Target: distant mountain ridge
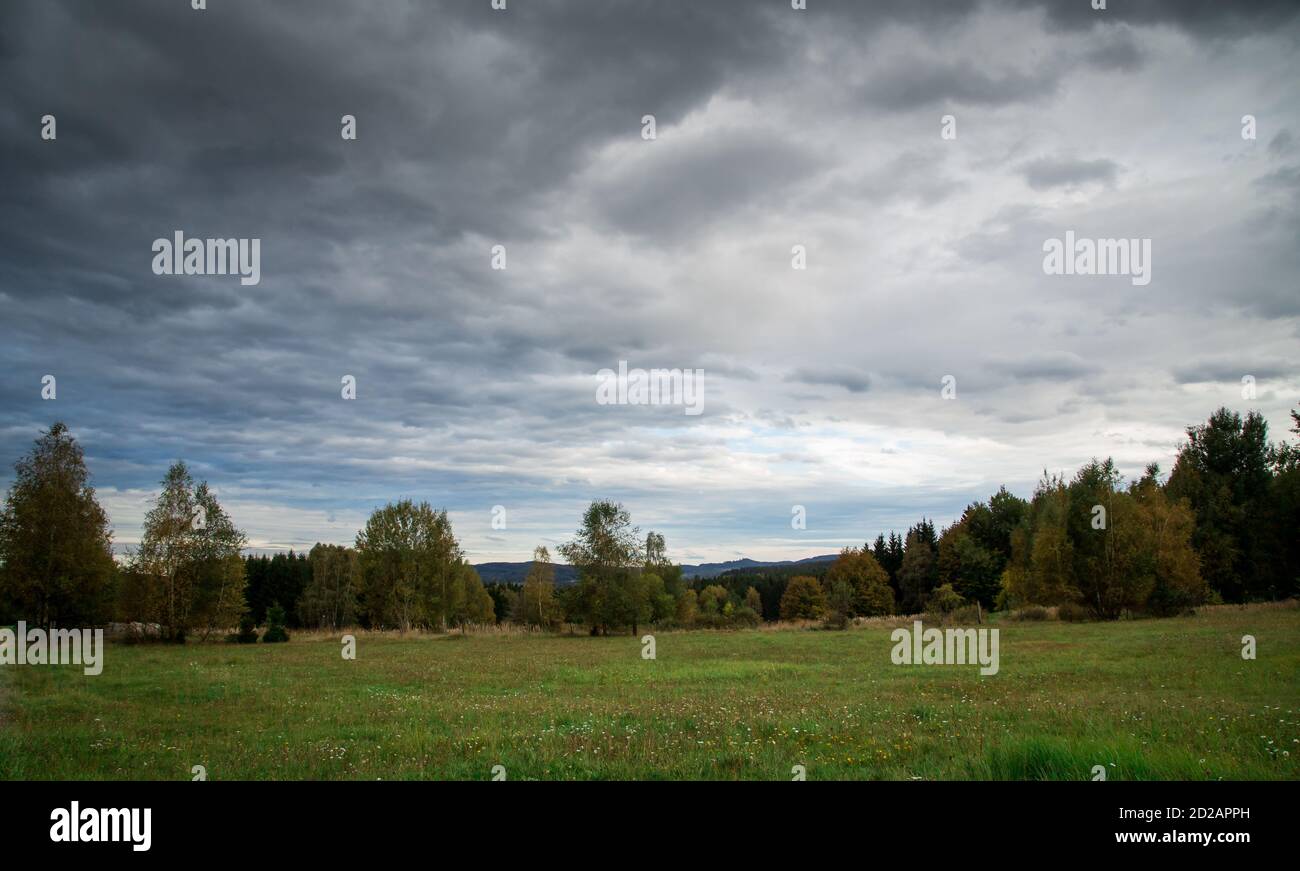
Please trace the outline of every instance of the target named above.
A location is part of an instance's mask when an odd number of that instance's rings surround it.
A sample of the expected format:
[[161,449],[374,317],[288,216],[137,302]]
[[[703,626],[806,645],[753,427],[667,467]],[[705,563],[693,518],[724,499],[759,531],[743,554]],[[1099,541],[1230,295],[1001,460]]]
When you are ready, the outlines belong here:
[[[489,562],[472,565],[485,584],[496,583],[511,583],[522,584],[533,563],[529,561],[523,562]],[[555,584],[562,586],[576,582],[577,576],[576,567],[564,564],[555,564]]]
[[[774,561],[761,561],[745,558],[723,562],[683,565],[683,576],[687,579],[695,578],[712,579],[730,570],[756,568],[785,567],[808,563],[831,561],[838,557],[835,553],[796,560]],[[531,561],[518,562],[490,562],[473,564],[484,583],[522,584],[532,565]],[[577,571],[572,565],[555,564],[556,585],[564,586],[577,582]]]

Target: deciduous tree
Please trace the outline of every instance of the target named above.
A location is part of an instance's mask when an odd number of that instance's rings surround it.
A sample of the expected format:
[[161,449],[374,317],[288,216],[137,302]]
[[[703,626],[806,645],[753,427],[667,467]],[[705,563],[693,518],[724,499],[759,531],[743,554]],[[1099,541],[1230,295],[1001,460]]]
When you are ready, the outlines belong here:
[[247,540],[222,508],[206,482],[195,483],[185,463],[178,461],[168,470],[154,508],[147,513],[140,546],[131,566],[145,587],[138,603],[145,612],[135,618],[159,624],[162,638],[181,642],[196,629],[206,637],[215,629],[235,627],[246,607],[244,562],[240,554]]
[[538,546],[534,551],[532,565],[524,581],[517,605],[517,613],[512,617],[515,621],[529,626],[550,627],[557,625],[561,618],[560,610],[555,594],[555,568],[551,561],[549,550],[544,546]]
[[356,540],[364,604],[373,625],[407,630],[418,625],[445,631],[464,588],[459,571],[462,555],[445,510],[434,511],[427,502],[415,503],[410,500],[403,500],[374,510]]
[[783,620],[818,619],[823,616],[827,608],[826,596],[821,583],[815,578],[807,576],[792,577],[781,599],[780,615]]
[[43,627],[89,625],[103,622],[110,617],[116,570],[111,551],[111,535],[107,518],[90,485],[82,449],[62,422],[56,422],[37,440],[31,452],[15,464],[15,478],[0,514],[0,611],[13,620],[23,620]]
[[846,583],[852,595],[848,616],[876,616],[894,613],[894,596],[886,573],[868,549],[844,548],[839,556],[829,569],[826,576],[826,589],[828,593],[836,583]]
[[608,500],[596,500],[589,506],[574,540],[560,546],[559,551],[569,563],[577,568],[579,577],[574,603],[578,618],[587,623],[593,634],[601,634],[614,625],[632,626],[635,633],[635,623],[644,620],[649,607],[639,575],[645,559],[637,529],[631,524],[630,513],[621,505]]
[[310,550],[309,559],[312,571],[312,579],[304,591],[300,609],[304,621],[309,625],[331,630],[350,625],[356,621],[357,595],[359,572],[356,550],[348,547],[318,543]]

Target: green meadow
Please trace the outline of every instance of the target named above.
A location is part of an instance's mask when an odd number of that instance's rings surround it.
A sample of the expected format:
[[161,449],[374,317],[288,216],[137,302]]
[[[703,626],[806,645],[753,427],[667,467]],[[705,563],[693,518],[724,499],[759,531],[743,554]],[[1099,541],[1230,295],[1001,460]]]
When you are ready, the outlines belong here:
[[[88,677],[76,666],[0,667],[0,777],[8,779],[191,779],[193,766],[204,765],[208,779],[491,779],[494,765],[504,766],[506,779],[790,779],[793,766],[804,765],[808,779],[1092,779],[1094,766],[1105,765],[1108,779],[1297,779],[1300,771],[1300,608],[1291,604],[1209,608],[1191,617],[1102,623],[993,621],[1000,632],[1000,671],[984,677],[975,666],[892,665],[891,622],[838,631],[793,630],[657,632],[655,660],[643,659],[640,638],[505,634],[400,637],[360,633],[354,662],[342,659],[339,639],[301,635],[284,644],[108,645],[101,676]],[[1257,640],[1257,659],[1243,660],[1241,638],[1249,633]]]

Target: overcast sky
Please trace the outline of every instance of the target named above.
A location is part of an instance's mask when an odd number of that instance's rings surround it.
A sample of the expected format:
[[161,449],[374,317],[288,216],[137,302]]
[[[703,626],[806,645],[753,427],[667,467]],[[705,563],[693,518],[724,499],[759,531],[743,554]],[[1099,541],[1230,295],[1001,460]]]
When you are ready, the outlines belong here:
[[[349,2],[236,0],[125,2],[3,0],[0,28],[0,487],[41,429],[62,418],[80,440],[120,548],[132,545],[167,464],[181,457],[210,484],[258,549],[351,541],[371,508],[404,496],[446,507],[471,560],[520,559],[570,537],[591,498],[620,499],[643,529],[662,530],[677,561],[799,557],[833,551],[929,516],[944,525],[1002,484],[1027,497],[1043,470],[1071,472],[1092,456],[1112,456],[1130,477],[1154,459],[1167,471],[1184,429],[1222,406],[1261,409],[1279,439],[1300,393],[1300,6],[1290,2],[1087,2],[810,2],[802,13],[783,0],[512,1],[499,13],[486,0]],[[188,236],[261,239],[261,283],[244,287],[236,276],[155,276],[151,244],[180,229]],[[1043,243],[1070,230],[1082,237],[1151,239],[1151,279],[1044,274]],[[597,371],[628,366],[704,369],[703,408],[597,404]],[[505,245],[507,269],[491,269],[491,246]],[[43,375],[57,376],[57,399],[41,399]],[[792,246],[806,246],[807,269],[792,269]],[[357,399],[341,398],[342,376],[356,377]],[[56,116],[57,139],[41,139],[44,115]],[[806,507],[807,529],[790,528],[794,505]],[[340,136],[344,114],[356,116],[356,140]],[[657,138],[643,139],[642,116],[655,115]],[[505,506],[506,529],[491,528],[493,505]],[[1256,399],[1242,398],[1242,376],[1255,376]],[[1242,138],[1245,114],[1256,116],[1256,139]],[[954,115],[956,138],[942,138],[942,116]]]

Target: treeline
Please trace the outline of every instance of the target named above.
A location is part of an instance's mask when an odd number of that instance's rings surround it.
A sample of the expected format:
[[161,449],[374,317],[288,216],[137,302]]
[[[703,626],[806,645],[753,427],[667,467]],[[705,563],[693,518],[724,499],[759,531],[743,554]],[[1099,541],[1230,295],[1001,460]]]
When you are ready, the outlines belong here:
[[[1204,424],[1191,427],[1167,481],[1160,482],[1160,470],[1152,463],[1141,478],[1125,485],[1110,460],[1089,462],[1071,480],[1045,475],[1028,506],[1025,518],[1013,529],[998,603],[1014,607],[1028,603],[1086,608],[1091,616],[1108,620],[1132,611],[1159,616],[1179,613],[1206,602],[1240,602],[1283,598],[1300,593],[1300,538],[1295,534],[1300,516],[1300,451],[1294,443],[1270,444],[1263,416],[1252,412],[1244,417],[1222,408]],[[1292,411],[1294,433],[1300,434],[1300,413]]]
[[108,519],[91,488],[82,450],[62,423],[55,423],[15,465],[15,479],[0,513],[0,622],[23,620],[38,626],[87,626],[122,621],[145,635],[167,641],[219,637],[237,627],[230,640],[257,640],[256,625],[267,625],[262,641],[286,640],[285,626],[341,627],[359,624],[379,628],[447,627],[495,621],[494,602],[461,552],[445,512],[405,500],[374,511],[352,548],[318,544],[307,555],[243,556],[247,541],[205,482],[196,482],[182,461],[168,469],[152,509],[146,515],[140,544],[120,565],[113,557]]
[[[1125,483],[1110,459],[1089,461],[1072,477],[1045,474],[1028,501],[1001,489],[987,501],[970,504],[955,523],[940,532],[925,518],[903,533],[882,534],[861,549],[848,549],[822,573],[799,568],[736,570],[719,578],[731,591],[750,584],[760,591],[765,619],[815,619],[953,610],[967,604],[991,611],[1055,605],[1065,613],[1110,620],[1126,614],[1173,615],[1207,603],[1279,599],[1300,594],[1300,449],[1293,443],[1270,444],[1262,415],[1219,410],[1204,424],[1189,428],[1167,481],[1161,482],[1159,467],[1151,463],[1139,479]],[[1300,434],[1300,412],[1292,411],[1293,433]]]
[[313,577],[313,565],[307,553],[290,551],[286,554],[264,555],[248,555],[244,558],[248,614],[255,626],[265,623],[269,609],[278,604],[285,609],[285,624],[291,628],[301,628],[307,625],[300,612],[301,600]]
[[697,590],[709,585],[718,585],[727,590],[729,595],[745,596],[751,587],[758,595],[761,607],[760,616],[765,621],[772,622],[780,619],[780,603],[790,580],[797,576],[812,577],[820,581],[832,565],[832,561],[820,561],[789,566],[770,566],[728,570],[712,580],[694,580],[693,585]]
[[[1092,460],[1071,477],[1045,474],[1028,501],[1001,489],[987,500],[969,505],[957,521],[940,532],[929,519],[842,553],[834,562],[735,570],[712,580],[685,581],[659,533],[640,534],[623,505],[601,499],[590,504],[572,541],[558,547],[559,555],[577,570],[577,583],[557,590],[551,553],[539,546],[523,584],[484,586],[453,534],[446,511],[406,500],[375,509],[351,546],[317,544],[306,554],[243,556],[247,541],[208,488],[179,461],[168,470],[138,546],[120,565],[113,558],[107,517],[96,501],[80,448],[62,423],[55,423],[15,465],[15,479],[0,513],[0,622],[85,626],[117,621],[139,624],[161,639],[206,638],[239,625],[235,640],[256,640],[255,625],[269,625],[263,640],[283,639],[287,627],[439,630],[507,621],[548,630],[575,624],[596,635],[650,626],[741,627],[774,620],[821,620],[838,627],[857,617],[976,608],[995,611],[1049,605],[1102,620],[1130,614],[1171,615],[1208,603],[1282,598],[1300,593],[1300,446],[1269,442],[1263,417],[1220,409],[1205,424],[1190,427],[1167,481],[1152,464],[1138,480],[1124,482],[1111,460]],[[1300,434],[1300,412],[1292,412],[1295,433]]]

